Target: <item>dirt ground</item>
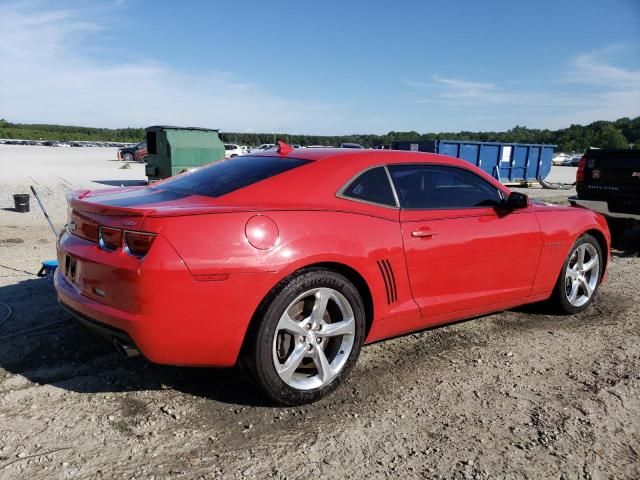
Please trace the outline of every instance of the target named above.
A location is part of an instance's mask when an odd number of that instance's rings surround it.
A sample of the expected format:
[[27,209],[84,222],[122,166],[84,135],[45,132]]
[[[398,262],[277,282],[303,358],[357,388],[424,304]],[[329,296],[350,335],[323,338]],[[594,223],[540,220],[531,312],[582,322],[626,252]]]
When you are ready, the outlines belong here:
[[[251,386],[234,370],[191,369],[157,366],[140,359],[125,359],[74,324],[61,310],[47,281],[35,277],[41,259],[54,258],[56,242],[32,199],[32,213],[22,215],[8,209],[15,189],[37,182],[57,224],[64,222],[64,194],[68,188],[106,186],[102,181],[136,180],[141,171],[120,170],[109,149],[64,149],[67,155],[87,155],[72,173],[38,175],[39,169],[16,168],[10,178],[0,177],[0,214],[0,301],[9,305],[14,313],[2,323],[6,311],[0,304],[0,479],[189,478],[350,478],[561,479],[640,478],[640,348],[639,313],[640,260],[632,249],[638,238],[631,238],[629,251],[614,251],[607,281],[592,307],[574,317],[556,316],[545,307],[535,306],[500,313],[367,346],[349,380],[327,399],[304,408],[277,408],[265,404]],[[61,151],[42,151],[25,160],[24,164],[66,158]],[[528,189],[528,194],[549,199],[548,190]],[[563,201],[568,193],[553,191],[552,200]],[[0,168],[7,159],[6,151],[0,150]]]

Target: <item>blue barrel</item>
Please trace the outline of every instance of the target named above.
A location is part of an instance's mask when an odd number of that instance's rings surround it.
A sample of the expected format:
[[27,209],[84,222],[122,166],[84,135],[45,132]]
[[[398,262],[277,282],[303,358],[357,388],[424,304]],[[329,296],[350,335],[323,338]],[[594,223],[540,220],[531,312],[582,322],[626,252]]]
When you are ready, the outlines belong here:
[[552,164],[552,157],[555,145],[464,141],[444,140],[436,140],[432,141],[399,141],[393,143],[392,150],[406,150],[421,151],[441,154],[459,158],[467,161],[480,168],[503,183],[528,182],[544,180],[550,172]]

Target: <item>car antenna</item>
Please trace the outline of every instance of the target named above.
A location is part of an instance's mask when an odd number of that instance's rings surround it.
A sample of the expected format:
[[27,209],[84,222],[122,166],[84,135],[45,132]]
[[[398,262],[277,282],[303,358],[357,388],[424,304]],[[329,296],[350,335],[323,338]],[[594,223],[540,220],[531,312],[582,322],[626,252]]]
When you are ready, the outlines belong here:
[[277,140],[278,147],[277,151],[280,156],[283,157],[287,155],[294,150],[293,149],[293,148],[285,142],[281,140]]

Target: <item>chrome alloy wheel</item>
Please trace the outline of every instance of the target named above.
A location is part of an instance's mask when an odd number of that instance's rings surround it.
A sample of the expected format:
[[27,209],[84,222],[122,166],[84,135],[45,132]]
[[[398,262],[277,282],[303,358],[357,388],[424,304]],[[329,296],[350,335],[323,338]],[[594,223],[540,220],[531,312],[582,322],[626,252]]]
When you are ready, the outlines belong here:
[[281,379],[290,387],[301,390],[309,390],[325,386],[335,378],[346,364],[354,344],[356,322],[352,308],[345,296],[336,290],[329,288],[314,288],[303,293],[292,301],[281,316],[276,328],[272,346],[274,366]]
[[592,296],[598,284],[600,272],[600,261],[598,253],[594,245],[587,243],[582,243],[572,253],[567,264],[565,275],[565,292],[568,302],[575,307],[580,307],[586,304]]

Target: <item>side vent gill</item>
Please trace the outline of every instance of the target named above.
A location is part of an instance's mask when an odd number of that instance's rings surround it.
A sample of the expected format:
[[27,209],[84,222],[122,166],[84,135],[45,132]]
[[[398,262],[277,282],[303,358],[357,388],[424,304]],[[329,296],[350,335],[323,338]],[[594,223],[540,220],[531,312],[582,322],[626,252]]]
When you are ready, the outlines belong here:
[[397,291],[394,273],[390,263],[388,259],[384,259],[382,260],[378,260],[377,264],[384,282],[387,298],[387,303],[389,304],[394,303],[397,299]]

